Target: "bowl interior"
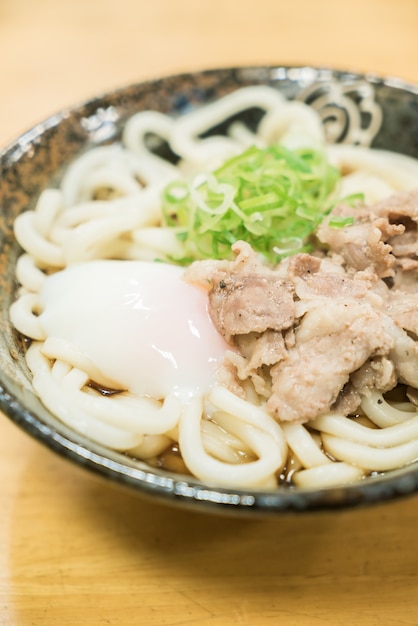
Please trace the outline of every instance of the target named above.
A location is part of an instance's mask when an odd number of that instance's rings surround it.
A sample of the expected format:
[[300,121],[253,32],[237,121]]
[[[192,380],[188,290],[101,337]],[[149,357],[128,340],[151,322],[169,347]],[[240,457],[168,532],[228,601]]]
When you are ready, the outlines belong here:
[[[156,110],[176,116],[246,85],[263,84],[274,86],[290,99],[302,99],[320,112],[330,141],[360,143],[364,140],[373,146],[418,157],[418,89],[401,81],[321,68],[272,66],[225,69],[173,76],[126,87],[94,99],[49,118],[23,135],[0,153],[0,407],[6,415],[32,435],[59,453],[115,482],[122,483],[143,494],[176,504],[220,512],[263,514],[347,506],[377,501],[414,492],[418,487],[418,468],[412,466],[350,486],[317,490],[283,489],[276,491],[237,490],[210,486],[188,477],[167,473],[95,444],[68,428],[46,410],[32,391],[29,373],[24,360],[24,346],[9,322],[9,307],[16,293],[15,263],[21,251],[13,236],[13,221],[18,214],[33,207],[42,189],[57,183],[64,168],[81,153],[91,147],[119,140],[125,121],[138,110]],[[250,127],[260,119],[258,110],[248,110],[243,117]]]

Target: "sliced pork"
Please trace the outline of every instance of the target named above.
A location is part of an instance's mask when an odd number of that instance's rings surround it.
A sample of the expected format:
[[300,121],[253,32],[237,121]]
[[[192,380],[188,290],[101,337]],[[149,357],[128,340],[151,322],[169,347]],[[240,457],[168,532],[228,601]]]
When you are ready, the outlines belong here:
[[208,289],[209,312],[216,327],[232,346],[225,363],[225,371],[234,371],[234,387],[251,379],[255,389],[265,400],[267,409],[277,420],[305,422],[333,409],[349,414],[358,407],[362,395],[376,388],[386,393],[400,382],[418,388],[418,301],[417,272],[407,265],[418,262],[418,192],[393,197],[371,207],[337,207],[332,214],[353,217],[353,224],[334,229],[327,218],[318,230],[319,250],[313,254],[298,254],[283,261],[274,269],[266,267],[246,242],[237,242],[233,247],[236,257],[234,261],[198,261],[185,272],[186,280],[197,282]]

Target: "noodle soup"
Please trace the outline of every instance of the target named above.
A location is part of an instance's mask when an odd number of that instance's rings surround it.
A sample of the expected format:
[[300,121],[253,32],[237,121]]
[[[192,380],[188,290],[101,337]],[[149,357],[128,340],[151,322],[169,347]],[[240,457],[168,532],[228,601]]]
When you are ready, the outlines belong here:
[[[360,80],[351,89],[369,97],[367,124],[352,111],[362,107],[338,81],[321,79],[290,94],[274,85],[244,84],[208,103],[194,103],[187,111],[144,108],[125,116],[119,137],[112,138],[111,106],[84,125],[106,140],[74,157],[52,184],[42,186],[33,207],[17,216],[12,227],[23,252],[15,266],[19,288],[10,307],[10,321],[28,345],[25,354],[30,383],[44,406],[67,428],[134,468],[137,461],[151,473],[179,471],[179,485],[195,480],[219,490],[248,490],[261,494],[301,493],[368,483],[415,462],[418,456],[416,429],[417,368],[415,216],[418,212],[417,160],[376,146],[383,121],[383,109],[373,98],[373,88]],[[349,101],[347,118],[338,125],[334,120]],[[181,498],[196,494],[181,488]]]

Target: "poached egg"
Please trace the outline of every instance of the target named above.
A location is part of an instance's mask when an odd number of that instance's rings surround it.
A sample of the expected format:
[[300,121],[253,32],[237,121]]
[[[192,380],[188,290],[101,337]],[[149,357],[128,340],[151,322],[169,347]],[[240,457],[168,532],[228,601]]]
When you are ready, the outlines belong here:
[[206,393],[216,381],[216,373],[229,346],[215,329],[207,309],[207,293],[202,289],[182,280],[183,268],[161,262],[97,260],[73,265],[46,278],[40,293],[41,313],[39,319],[47,336],[64,340],[83,353],[116,388],[161,399],[172,393],[184,399]]

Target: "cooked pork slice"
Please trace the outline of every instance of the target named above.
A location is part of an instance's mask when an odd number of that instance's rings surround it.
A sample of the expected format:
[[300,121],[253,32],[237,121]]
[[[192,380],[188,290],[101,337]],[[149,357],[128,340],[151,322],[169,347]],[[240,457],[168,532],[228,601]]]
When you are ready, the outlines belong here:
[[416,223],[418,222],[418,188],[415,190],[396,193],[386,199],[382,200],[371,207],[374,215],[387,217],[391,223],[399,223],[405,218],[409,218]]
[[230,342],[231,336],[246,334],[252,332],[261,333],[269,329],[279,331],[289,328],[293,325],[295,318],[295,306],[293,298],[293,289],[290,283],[284,281],[271,272],[269,276],[254,274],[232,275],[212,278],[212,288],[209,294],[209,313],[218,331]]
[[218,331],[229,341],[236,335],[244,335],[252,332],[261,333],[267,330],[281,331],[290,328],[294,323],[296,311],[293,296],[294,290],[291,283],[279,277],[278,273],[261,264],[249,245],[244,242],[238,242],[232,247],[237,256],[235,260],[230,263],[209,261],[195,262],[185,273],[186,280],[198,283],[209,288],[209,313]]
[[352,280],[348,275],[341,275],[334,273],[318,273],[313,275],[303,277],[303,279],[295,280],[295,291],[297,296],[305,302],[320,298],[357,299],[365,297],[370,286],[370,281]]
[[387,307],[386,305],[385,311],[394,321],[399,327],[418,337],[418,292],[412,293],[407,293],[391,289],[388,294]]
[[393,362],[389,358],[382,356],[369,359],[356,371],[350,375],[350,381],[345,385],[331,409],[333,411],[345,415],[353,415],[360,405],[362,396],[367,394],[374,389],[378,389],[383,393],[389,391],[395,387],[398,382]]
[[285,268],[286,274],[286,278],[291,280],[297,277],[304,278],[320,271],[321,267],[321,259],[305,253],[299,253],[284,260],[281,265]]
[[391,237],[403,232],[404,226],[390,225],[387,219],[379,217],[365,221],[363,213],[359,222],[356,218],[356,208],[349,210],[356,223],[340,228],[330,227],[330,220],[333,216],[348,213],[348,211],[341,211],[337,207],[330,216],[318,227],[317,236],[320,242],[327,245],[331,252],[341,254],[347,266],[357,271],[371,269],[381,278],[393,275],[393,268],[395,261],[391,246],[385,242]]
[[395,343],[383,324],[382,316],[366,303],[356,302],[346,303],[320,299],[316,307],[311,308],[300,323],[300,327],[296,334],[296,346],[288,351],[287,359],[278,363],[271,368],[272,384],[272,394],[267,403],[267,408],[278,420],[305,422],[331,409],[344,386],[349,380],[350,374],[358,369],[372,356],[387,353]]
[[341,414],[345,416],[354,414],[360,405],[361,401],[361,397],[357,390],[356,391],[349,381],[343,388],[339,394],[335,402],[331,408],[332,412]]
[[[330,410],[343,411],[347,414],[357,409],[362,395],[374,388],[386,393],[399,382],[418,388],[418,325],[418,281],[405,280],[398,265],[392,273],[395,258],[385,240],[406,229],[404,224],[391,224],[386,216],[370,214],[360,207],[359,223],[343,229],[322,228],[321,235],[333,248],[326,253],[296,255],[284,260],[274,270],[263,265],[247,243],[237,242],[233,248],[237,258],[233,261],[197,261],[186,273],[186,279],[204,285],[208,291],[208,309],[216,328],[235,347],[227,354],[223,381],[244,398],[245,381],[251,381],[253,390],[266,400],[266,409],[279,421],[306,422]],[[418,271],[411,272],[407,276],[418,277]]]
[[276,363],[287,357],[287,350],[282,333],[276,331],[268,330],[262,333],[252,333],[236,336],[234,342],[240,353],[230,351],[226,359],[228,363],[235,366],[238,378],[242,381],[249,379],[251,380],[257,393],[268,398],[271,392],[271,387],[269,377],[264,376],[263,368]]
[[418,261],[412,261],[411,259],[411,264],[414,263],[414,266],[410,265],[403,270],[403,267],[398,264],[393,279],[393,284],[392,286],[394,290],[400,291],[403,293],[416,293],[418,290]]
[[[418,189],[410,192],[404,192],[396,194],[387,199],[376,204],[371,208],[374,214],[388,220],[391,225],[396,225],[404,228],[400,232],[391,234],[387,239],[388,244],[392,247],[392,252],[395,257],[401,261],[403,259],[418,259]],[[404,264],[403,270],[413,269],[417,266],[413,267]]]
[[418,388],[418,344],[388,316],[383,316],[386,330],[393,339],[393,346],[389,352],[389,356],[393,363],[397,373],[399,381],[408,385]]
[[301,316],[300,311],[306,312],[308,303],[321,297],[342,299],[353,298],[357,299],[366,298],[371,301],[373,298],[378,307],[387,290],[386,286],[370,269],[364,272],[348,273],[341,267],[339,257],[333,262],[334,257],[321,259],[307,254],[298,254],[283,261],[277,268],[282,277],[293,284],[297,301],[297,317]]
[[243,241],[237,241],[232,247],[235,257],[233,261],[208,259],[194,262],[186,270],[184,274],[184,279],[188,282],[197,284],[210,291],[212,287],[212,280],[216,279],[220,280],[226,275],[234,275],[251,274],[270,275],[271,270],[263,264],[249,244]]
[[238,365],[236,361],[242,359],[239,354],[231,352],[231,356],[236,357],[230,360],[228,351],[222,367],[220,367],[217,373],[217,382],[239,397],[245,399],[246,394],[242,384],[242,380],[239,379],[238,370]]
[[[418,190],[398,193],[385,200],[368,207],[364,206],[350,207],[340,205],[334,208],[331,215],[325,219],[318,229],[317,236],[320,242],[327,245],[331,251],[339,253],[343,256],[346,264],[358,271],[372,267],[379,277],[393,276],[394,266],[400,265],[404,271],[418,268]],[[352,217],[355,224],[340,228],[334,228],[330,226],[330,219],[334,216]]]
[[378,389],[383,393],[387,392],[395,387],[398,381],[394,365],[392,361],[386,356],[379,356],[367,360],[362,367],[351,375],[350,379],[353,390],[360,395],[366,394],[373,389]]
[[287,350],[282,333],[272,330],[268,330],[262,333],[250,333],[246,335],[240,335],[235,337],[235,344],[238,348],[240,352],[247,360],[247,365],[248,373],[265,365],[272,365],[286,358]]
[[[402,274],[406,273],[415,272],[418,268],[418,258],[413,258],[405,257],[399,258],[399,256],[396,260],[395,275],[397,270]],[[416,282],[416,275],[414,279]]]
[[412,257],[418,258],[418,238],[417,225],[409,219],[403,220],[404,232],[399,234],[396,234],[388,239],[388,243],[392,246],[392,252],[394,256],[400,259]]

